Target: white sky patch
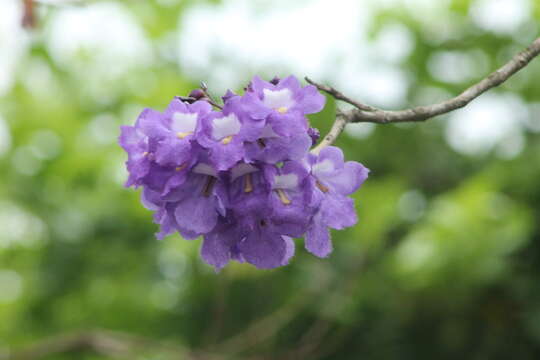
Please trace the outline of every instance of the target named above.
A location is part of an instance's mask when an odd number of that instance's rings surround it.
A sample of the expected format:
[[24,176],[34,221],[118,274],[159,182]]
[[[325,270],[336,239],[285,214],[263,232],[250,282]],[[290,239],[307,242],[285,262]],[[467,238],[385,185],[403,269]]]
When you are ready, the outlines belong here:
[[415,44],[414,42],[414,38],[410,30],[402,24],[398,23],[391,23],[386,25],[377,35],[374,45],[374,50],[377,57],[390,63],[396,63],[398,64],[409,56],[414,49]]
[[[365,100],[381,106],[398,106],[403,102],[407,87],[406,75],[396,66],[392,65],[409,55],[414,47],[414,41],[403,25],[393,23],[382,29],[380,35],[374,43],[366,39],[372,13],[369,3],[352,0],[341,0],[338,6],[327,0],[272,1],[267,4],[248,0],[226,1],[219,5],[199,4],[189,9],[180,17],[179,50],[178,62],[184,72],[190,74],[197,80],[205,79],[216,93],[224,92],[228,88],[240,88],[255,74],[270,78],[274,75],[284,76],[291,73],[300,77],[307,75],[321,81],[328,81],[344,90],[353,90],[352,95],[365,95]],[[393,41],[392,50],[388,51],[387,41]]]
[[21,57],[25,53],[29,43],[29,37],[25,30],[21,27],[22,10],[21,6],[22,2],[18,0],[2,0],[0,3],[0,96],[6,94],[10,89],[13,82],[17,66],[20,62]]
[[470,17],[475,24],[482,29],[499,34],[509,34],[515,31],[526,22],[531,19],[532,11],[531,1],[527,0],[476,0],[473,4],[470,10]]
[[[521,136],[522,128],[528,117],[528,109],[520,98],[511,94],[499,94],[489,93],[480,97],[463,109],[452,113],[446,129],[446,138],[448,142],[456,151],[470,155],[484,153],[491,150],[496,146],[502,146],[501,150],[503,155],[514,156],[518,154],[523,145],[515,138]],[[505,148],[509,144],[503,145],[507,141],[513,141],[514,147],[510,149]]]
[[123,5],[107,1],[78,7],[64,7],[55,9],[54,16],[48,25],[47,29],[46,46],[55,61],[60,65],[76,71],[84,70],[89,76],[98,77],[102,74],[106,74],[114,76],[126,72],[132,65],[146,65],[151,63],[153,56],[151,47],[138,23]]
[[[392,109],[404,106],[404,102],[408,91],[409,81],[407,76],[404,71],[400,70],[398,67],[372,64],[371,67],[367,67],[362,72],[356,71],[358,75],[351,77],[344,72],[338,82],[343,83],[337,86],[351,97],[361,99],[361,101],[383,108]],[[351,81],[351,78],[356,79],[362,79],[359,81]]]
[[[226,1],[219,5],[202,4],[193,7],[182,15],[179,53],[181,66],[198,69],[198,75],[202,72],[208,73],[210,67],[218,61],[228,67],[236,65],[236,73],[241,69],[259,71],[261,66],[264,68],[285,66],[295,68],[303,73],[316,75],[321,74],[321,70],[330,66],[349,44],[345,44],[349,38],[355,44],[361,44],[367,21],[366,9],[357,0],[342,0],[338,6],[328,1],[320,0],[311,1],[301,0],[293,2],[282,0],[273,1],[266,4],[249,0]],[[346,37],[337,42],[335,37],[337,33]],[[239,79],[235,85],[246,79]]]
[[440,51],[433,54],[428,61],[428,69],[432,77],[440,81],[448,83],[460,83],[468,81],[484,75],[488,70],[489,60],[484,52],[479,51],[460,52],[462,51]]

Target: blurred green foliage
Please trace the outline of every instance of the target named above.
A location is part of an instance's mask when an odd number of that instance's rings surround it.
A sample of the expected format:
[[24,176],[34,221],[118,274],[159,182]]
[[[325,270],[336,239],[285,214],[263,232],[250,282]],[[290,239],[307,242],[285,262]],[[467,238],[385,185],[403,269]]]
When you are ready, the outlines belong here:
[[[163,108],[174,95],[185,94],[197,85],[169,58],[159,55],[151,66],[134,66],[121,76],[88,77],[93,55],[81,53],[77,66],[62,66],[52,60],[36,28],[30,51],[18,68],[17,80],[12,90],[0,99],[0,116],[7,122],[11,136],[11,148],[0,159],[0,346],[12,350],[52,335],[82,329],[103,328],[136,334],[196,349],[218,350],[226,359],[256,354],[272,358],[369,359],[536,359],[540,353],[540,186],[540,137],[532,131],[524,130],[526,144],[519,155],[507,160],[494,151],[469,157],[455,152],[444,140],[445,117],[414,125],[376,127],[370,135],[360,140],[343,134],[338,143],[349,158],[365,163],[372,171],[367,182],[355,195],[360,221],[356,227],[333,233],[335,252],[324,261],[307,254],[299,240],[293,264],[275,271],[261,271],[244,264],[232,264],[218,275],[198,257],[200,241],[186,241],[175,235],[156,242],[150,213],[140,205],[137,192],[123,188],[125,155],[116,143],[119,124],[132,122],[143,107]],[[425,86],[436,86],[454,95],[469,84],[449,84],[433,78],[426,69],[427,59],[437,50],[482,50],[489,60],[488,69],[493,69],[530,40],[482,32],[467,20],[469,0],[454,0],[451,9],[463,36],[437,44],[411,13],[400,7],[380,12],[372,25],[373,37],[388,22],[405,24],[414,36],[415,50],[402,64],[412,81],[407,95],[412,106]],[[160,39],[176,29],[179,14],[195,2],[135,2],[122,2],[157,48]],[[514,92],[529,103],[540,102],[540,64],[537,60],[498,91]],[[311,120],[323,133],[330,128],[336,104],[330,98],[326,109]],[[76,353],[50,357],[56,359],[101,359],[96,354]],[[156,350],[138,354],[139,359],[168,359]],[[251,323],[271,314],[264,326],[246,331]],[[56,8],[42,11],[43,28]],[[540,21],[540,4],[534,1],[536,22]],[[237,334],[245,334],[235,342],[223,343]],[[538,114],[530,113],[531,120],[538,121]]]

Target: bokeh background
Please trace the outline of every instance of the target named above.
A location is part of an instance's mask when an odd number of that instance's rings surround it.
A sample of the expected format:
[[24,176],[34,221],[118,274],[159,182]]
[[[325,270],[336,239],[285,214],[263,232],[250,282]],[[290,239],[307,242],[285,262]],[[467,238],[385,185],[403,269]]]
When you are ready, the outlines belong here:
[[[104,329],[145,337],[131,359],[189,358],[198,351],[223,359],[537,359],[540,355],[540,60],[535,61],[501,87],[482,96],[465,109],[423,123],[385,126],[351,124],[337,142],[347,156],[371,168],[371,177],[355,195],[360,220],[356,227],[333,233],[335,250],[329,259],[320,260],[307,253],[298,239],[297,253],[290,266],[265,272],[244,264],[231,264],[218,275],[198,257],[200,241],[186,241],[175,235],[157,242],[150,212],[141,207],[137,191],[123,188],[125,155],[116,143],[120,124],[132,124],[143,107],[164,108],[174,95],[185,95],[203,79],[216,96],[228,88],[240,90],[255,73],[267,77],[293,75],[331,84],[357,99],[389,110],[427,104],[453,96],[505,62],[539,35],[540,2],[536,0],[237,0],[207,1],[169,0],[147,1],[42,0],[35,5],[36,26],[22,28],[22,0],[1,0],[0,5],[0,358],[48,337],[79,330]],[[310,119],[324,134],[331,126],[336,105],[330,98],[324,111]],[[107,359],[89,350],[51,355],[49,359]]]

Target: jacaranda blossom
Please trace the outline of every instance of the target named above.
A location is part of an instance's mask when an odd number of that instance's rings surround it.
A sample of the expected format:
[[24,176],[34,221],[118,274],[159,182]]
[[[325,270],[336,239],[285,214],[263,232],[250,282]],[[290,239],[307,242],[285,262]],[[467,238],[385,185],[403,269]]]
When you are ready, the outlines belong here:
[[202,90],[194,90],[189,97],[175,97],[164,112],[148,109],[143,110],[134,126],[122,126],[119,142],[129,156],[126,164],[129,175],[126,187],[142,187],[141,198],[143,205],[154,213],[154,221],[160,225],[159,240],[172,233],[178,233],[187,240],[202,237],[201,258],[219,271],[230,261],[247,262],[259,268],[270,269],[288,264],[295,252],[294,238],[304,237],[306,250],[319,257],[326,257],[332,252],[332,246],[329,229],[342,229],[358,222],[353,201],[349,196],[366,180],[369,170],[359,163],[344,160],[342,151],[338,147],[328,146],[316,154],[309,151],[319,138],[319,131],[311,127],[306,115],[321,111],[326,99],[311,85],[303,87],[295,77],[291,76],[281,80],[276,78],[269,82],[255,76],[241,96],[229,90],[222,98],[224,103],[221,108],[211,101]]

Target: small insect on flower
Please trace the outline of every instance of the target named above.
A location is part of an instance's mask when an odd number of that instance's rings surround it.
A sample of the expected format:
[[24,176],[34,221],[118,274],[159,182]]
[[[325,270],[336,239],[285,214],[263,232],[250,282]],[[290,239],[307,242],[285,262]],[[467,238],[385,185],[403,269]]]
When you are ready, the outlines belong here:
[[295,251],[294,237],[305,237],[305,249],[319,257],[326,257],[333,251],[329,229],[341,229],[354,225],[357,221],[353,200],[348,196],[358,189],[367,178],[369,170],[359,163],[352,161],[345,162],[342,151],[338,147],[328,146],[316,154],[309,151],[318,138],[318,130],[310,127],[306,115],[321,111],[326,99],[311,85],[303,87],[294,76],[283,79],[275,78],[268,82],[255,76],[241,96],[229,91],[222,97],[224,104],[219,106],[206,96],[206,90],[195,90],[187,97],[175,97],[163,113],[147,108],[140,114],[134,126],[122,126],[119,142],[128,155],[126,164],[129,175],[126,187],[142,187],[142,204],[154,212],[154,221],[162,227],[157,235],[159,239],[176,232],[186,239],[203,238],[201,253],[203,260],[219,271],[231,261],[247,262],[259,268],[266,269],[287,265]]

